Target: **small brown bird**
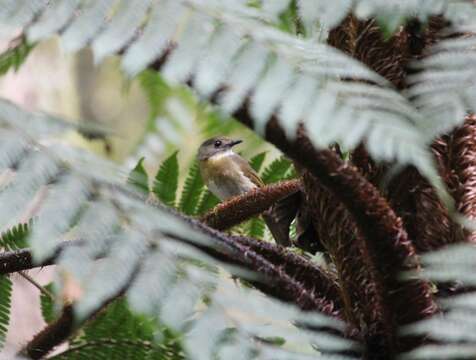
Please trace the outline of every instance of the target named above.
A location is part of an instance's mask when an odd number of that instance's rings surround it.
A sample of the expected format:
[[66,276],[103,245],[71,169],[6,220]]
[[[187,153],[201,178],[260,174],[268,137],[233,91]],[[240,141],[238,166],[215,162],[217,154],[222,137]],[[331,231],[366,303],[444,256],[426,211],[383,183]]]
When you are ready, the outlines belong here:
[[[235,140],[222,136],[207,139],[200,147],[197,155],[199,162],[201,175],[205,183],[211,192],[220,199],[225,200],[240,195],[258,187],[264,186],[263,182],[246,160],[232,150],[234,146],[241,143],[241,140]],[[273,206],[262,215],[276,242],[285,246],[290,246],[289,233],[289,226],[292,220],[283,220],[281,215],[273,211]]]

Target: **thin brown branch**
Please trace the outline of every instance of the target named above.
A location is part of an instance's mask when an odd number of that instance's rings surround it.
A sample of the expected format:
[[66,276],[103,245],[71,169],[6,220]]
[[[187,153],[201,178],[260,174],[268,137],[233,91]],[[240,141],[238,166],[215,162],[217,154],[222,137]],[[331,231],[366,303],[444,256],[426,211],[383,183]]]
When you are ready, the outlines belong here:
[[38,283],[38,282],[25,272],[21,271],[23,272],[18,272],[18,274],[35,287],[44,295],[50,298],[50,299],[54,299],[54,295],[43,286]]
[[244,221],[265,211],[270,208],[273,204],[290,194],[294,193],[300,189],[301,185],[300,180],[287,180],[279,183],[261,187],[239,196],[233,198],[218,205],[208,213],[201,218],[201,221],[213,228],[219,230],[224,230],[239,224]]

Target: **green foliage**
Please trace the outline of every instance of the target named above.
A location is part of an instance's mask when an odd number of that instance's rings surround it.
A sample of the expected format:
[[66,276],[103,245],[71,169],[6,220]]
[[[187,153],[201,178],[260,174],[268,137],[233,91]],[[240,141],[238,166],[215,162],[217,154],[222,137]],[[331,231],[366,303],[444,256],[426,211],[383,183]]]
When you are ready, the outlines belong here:
[[8,328],[10,317],[11,302],[12,288],[12,283],[9,277],[1,274],[0,279],[0,349],[3,348],[8,330]]
[[266,157],[267,152],[263,152],[256,155],[250,159],[250,166],[258,173],[260,172],[262,165]]
[[155,129],[155,119],[159,114],[164,105],[164,102],[171,93],[171,89],[162,78],[160,74],[155,71],[151,70],[144,70],[138,77],[140,83],[144,91],[149,104],[149,113],[148,130],[150,131]]
[[248,222],[246,228],[245,227],[246,234],[247,236],[258,239],[262,239],[264,237],[265,231],[265,224],[261,217],[255,217]]
[[23,37],[20,42],[15,46],[0,54],[0,75],[5,75],[12,67],[16,72],[24,62],[32,49],[34,48],[34,44],[29,44]]
[[[42,315],[45,322],[50,323],[56,318],[55,303],[53,298],[42,292],[40,294],[40,302]],[[55,293],[54,292],[54,285],[55,284],[51,283],[45,286],[44,285],[44,289],[48,291],[51,294]]]
[[138,190],[146,194],[149,194],[148,177],[147,173],[145,170],[143,166],[144,157],[142,157],[134,168],[131,172],[127,181],[129,184],[133,186]]
[[[72,341],[69,349],[53,358],[58,359],[141,359],[164,359],[176,360],[183,359],[183,351],[178,338],[169,329],[158,326],[154,319],[132,313],[124,299],[118,299],[112,303],[92,321],[88,323]],[[156,333],[159,328],[159,334]]]
[[200,174],[198,161],[196,159],[190,167],[187,177],[185,181],[180,200],[179,206],[179,210],[188,215],[196,215],[198,210],[199,201],[204,190],[204,183]]
[[[8,276],[4,275],[0,275],[0,349],[3,347],[7,332],[10,317],[11,305],[12,282]],[[0,247],[8,251],[15,250],[27,247],[27,239],[30,232],[30,225],[25,223],[26,224],[19,224],[5,231],[0,237]]]
[[210,210],[217,205],[220,201],[217,197],[208,190],[205,190],[200,200],[197,210],[197,214],[199,215],[204,214],[208,211]]
[[0,246],[8,250],[13,250],[27,247],[27,239],[29,235],[31,226],[26,223],[18,224],[4,232],[0,237]]
[[264,183],[267,184],[273,183],[286,178],[286,176],[291,170],[292,166],[292,162],[285,157],[282,156],[272,161],[266,168],[263,172],[261,177]]
[[177,150],[165,160],[161,165],[157,173],[153,187],[153,193],[165,204],[169,206],[174,207],[175,206],[176,194],[178,186],[179,166],[177,156]]

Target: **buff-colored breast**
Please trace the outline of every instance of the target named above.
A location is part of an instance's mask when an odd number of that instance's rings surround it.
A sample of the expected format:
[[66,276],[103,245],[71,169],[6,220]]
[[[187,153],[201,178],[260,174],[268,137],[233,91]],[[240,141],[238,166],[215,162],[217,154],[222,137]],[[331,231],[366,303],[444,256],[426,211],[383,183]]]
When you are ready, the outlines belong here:
[[[200,169],[203,180],[212,193],[222,200],[245,193],[259,186],[244,175],[250,171],[247,169],[243,169],[242,161],[236,159],[240,157],[232,152],[226,152],[217,154],[205,160],[200,161]],[[248,167],[250,166],[243,160]]]

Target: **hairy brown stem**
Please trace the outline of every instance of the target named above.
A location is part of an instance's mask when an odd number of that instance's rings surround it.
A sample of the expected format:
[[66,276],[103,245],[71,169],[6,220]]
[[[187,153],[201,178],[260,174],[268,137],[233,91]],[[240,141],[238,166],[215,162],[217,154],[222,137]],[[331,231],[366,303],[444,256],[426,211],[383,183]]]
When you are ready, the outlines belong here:
[[27,356],[32,359],[40,359],[49,353],[53,348],[67,340],[74,330],[74,313],[72,305],[68,305],[63,308],[61,316],[55,321],[47,326],[41,331],[21,350],[20,355]]
[[[419,320],[435,312],[437,308],[433,300],[429,284],[420,280],[403,281],[399,280],[399,274],[403,271],[417,270],[419,266],[414,249],[402,225],[401,221],[395,214],[387,202],[373,185],[351,165],[343,162],[335,153],[329,150],[316,150],[302,131],[295,141],[289,141],[274,116],[267,124],[265,137],[295,161],[305,167],[345,205],[352,215],[365,242],[366,249],[377,286],[381,296],[384,300],[386,309],[395,338],[398,326]],[[246,102],[234,116],[247,126],[252,126],[252,120]],[[401,351],[403,346],[396,345]]]
[[201,218],[201,221],[209,226],[218,230],[224,230],[239,224],[244,221],[267,210],[275,203],[288,195],[293,193],[299,190],[301,186],[300,180],[289,180],[255,189],[242,195],[233,198],[218,205],[208,213]]

